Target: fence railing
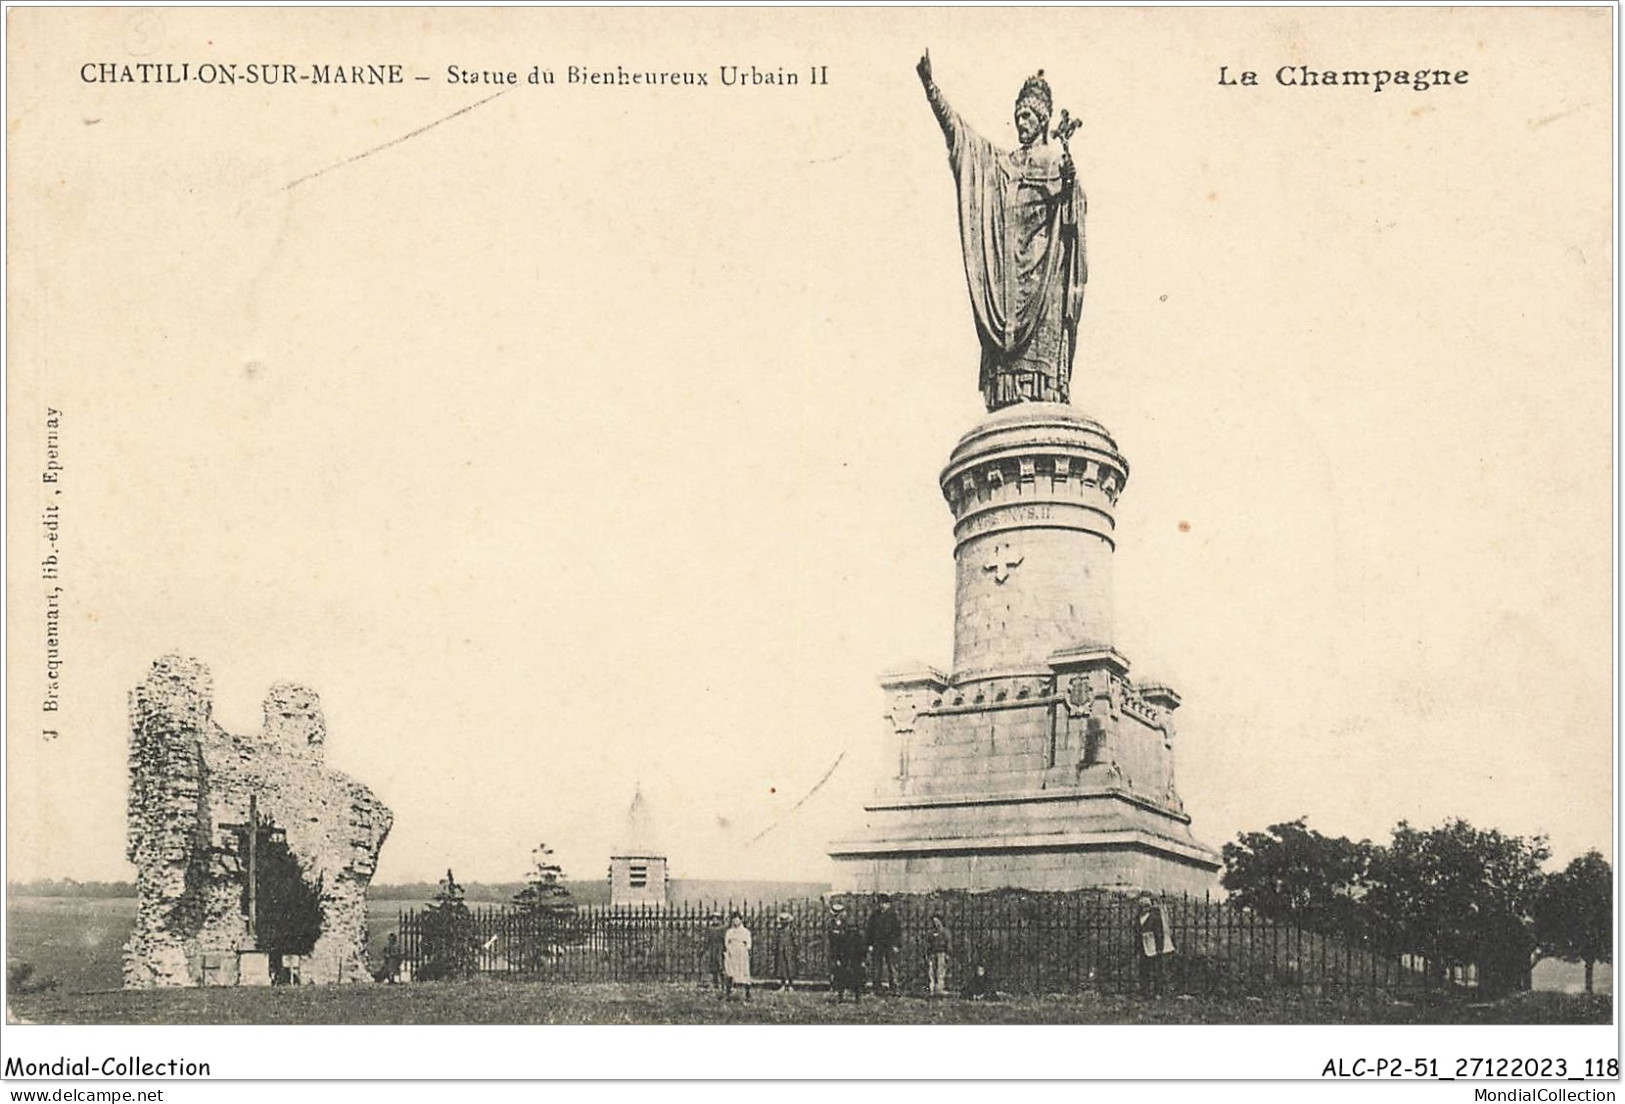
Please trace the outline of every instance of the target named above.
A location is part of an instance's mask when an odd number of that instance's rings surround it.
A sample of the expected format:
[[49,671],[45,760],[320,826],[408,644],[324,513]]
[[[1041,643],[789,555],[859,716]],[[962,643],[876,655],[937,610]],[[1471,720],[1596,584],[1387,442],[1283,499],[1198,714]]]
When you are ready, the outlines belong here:
[[[456,923],[466,965],[478,973],[527,975],[563,981],[710,980],[721,950],[718,929],[736,911],[752,933],[751,972],[758,980],[774,980],[785,961],[799,981],[828,982],[830,902],[814,901],[684,903],[665,908],[580,906],[563,919],[539,917],[511,906],[472,907]],[[893,898],[903,931],[899,971],[904,989],[927,988],[926,937],[932,915],[941,916],[950,932],[950,988],[958,989],[979,964],[999,990],[1027,993],[1132,990],[1136,984],[1135,900],[1107,892],[1081,891],[1069,893],[940,894]],[[1166,985],[1174,993],[1253,992],[1292,986],[1323,992],[1394,992],[1433,986],[1439,974],[1418,958],[1385,953],[1370,938],[1307,932],[1210,899],[1185,896],[1162,898],[1176,951],[1162,961]],[[399,941],[407,973],[429,977],[446,941],[445,920],[420,909],[399,914]],[[862,926],[876,903],[870,896],[838,897],[852,921]]]

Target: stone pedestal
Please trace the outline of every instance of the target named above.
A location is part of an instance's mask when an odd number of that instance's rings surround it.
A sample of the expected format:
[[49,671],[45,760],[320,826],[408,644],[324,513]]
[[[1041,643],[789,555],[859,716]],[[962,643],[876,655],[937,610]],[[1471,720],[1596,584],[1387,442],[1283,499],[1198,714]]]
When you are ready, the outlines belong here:
[[1112,571],[1116,502],[1128,478],[1128,464],[1103,426],[1067,405],[1029,402],[997,411],[959,441],[940,480],[955,521],[956,611],[953,672],[913,669],[884,677],[888,776],[868,810],[867,832],[831,847],[842,889],[916,893],[947,888],[1071,889],[1093,887],[1200,892],[1212,887],[1219,857],[1193,838],[1174,783],[1175,712],[1181,701],[1170,686],[1130,679],[1128,660],[1112,647]]
[[264,952],[252,951],[243,951],[238,953],[238,984],[243,986],[258,987],[267,987],[271,985],[270,956]]

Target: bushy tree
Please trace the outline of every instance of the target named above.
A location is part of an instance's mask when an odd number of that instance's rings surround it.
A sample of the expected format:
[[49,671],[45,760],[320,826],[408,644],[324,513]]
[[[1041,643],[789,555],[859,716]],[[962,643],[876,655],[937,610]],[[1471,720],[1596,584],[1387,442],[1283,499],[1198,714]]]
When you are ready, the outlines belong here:
[[513,898],[519,923],[519,952],[524,968],[533,970],[541,966],[558,947],[578,940],[577,908],[564,881],[564,870],[553,859],[553,850],[542,842],[532,852],[532,868],[525,885]]
[[449,868],[434,898],[424,911],[420,936],[420,962],[414,976],[420,980],[457,979],[468,977],[476,971],[478,960],[478,939],[473,917],[466,904],[464,888],[456,883],[452,872]]
[[257,872],[257,937],[260,949],[307,956],[312,951],[321,931],[321,884],[307,882],[285,839],[272,838],[262,842]]
[[1271,826],[1264,832],[1245,833],[1223,847],[1225,870],[1221,883],[1230,893],[1232,901],[1267,918],[1313,931],[1356,934],[1364,929],[1363,899],[1367,891],[1369,873],[1376,849],[1369,841],[1354,842],[1344,837],[1332,838],[1307,828],[1304,817]]
[[1563,871],[1547,877],[1536,900],[1534,933],[1542,953],[1584,963],[1586,993],[1593,993],[1594,964],[1611,962],[1612,943],[1613,877],[1611,865],[1595,850],[1573,859]]
[[1534,909],[1543,880],[1541,864],[1551,856],[1544,837],[1524,838],[1476,828],[1457,818],[1430,830],[1419,830],[1402,821],[1394,829],[1389,846],[1374,853],[1367,903],[1374,921],[1387,938],[1392,949],[1425,957],[1435,969],[1476,963],[1481,987],[1492,992],[1527,987],[1536,944],[1533,934]]

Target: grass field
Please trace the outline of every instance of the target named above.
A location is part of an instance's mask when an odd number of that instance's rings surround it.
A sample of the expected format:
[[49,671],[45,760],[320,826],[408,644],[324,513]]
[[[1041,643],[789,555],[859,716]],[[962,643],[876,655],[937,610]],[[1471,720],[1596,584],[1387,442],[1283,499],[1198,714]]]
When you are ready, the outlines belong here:
[[699,986],[675,983],[550,984],[482,978],[472,982],[273,989],[198,989],[88,993],[45,992],[12,999],[10,1012],[19,1019],[45,1023],[212,1024],[730,1024],[818,1024],[1349,1023],[1372,1024],[1607,1023],[1610,1012],[1607,1000],[1548,993],[1528,994],[1489,1004],[1454,999],[1400,1004],[1383,1000],[1345,1002],[1286,992],[1267,999],[1246,1000],[1170,997],[1152,1000],[1110,995],[1064,995],[976,1003],[960,999],[866,998],[860,1005],[831,1003],[828,993],[758,991],[751,1001],[722,1002]]
[[[122,986],[122,950],[135,920],[136,901],[132,898],[13,897],[8,900],[6,941],[9,958],[31,963],[36,979],[56,981],[59,991],[88,992],[116,989]],[[422,906],[420,901],[368,901],[369,940],[375,959],[388,934],[396,929],[400,910]]]
[[[12,898],[8,912],[7,940],[10,957],[31,963],[36,980],[55,982],[51,989],[9,997],[10,1016],[40,1023],[573,1024],[690,1023],[950,1023],[973,1024],[1018,1023],[1609,1023],[1609,998],[1546,992],[1528,993],[1493,1002],[1436,994],[1418,994],[1400,1003],[1375,994],[1343,1000],[1322,998],[1310,990],[1281,989],[1260,998],[1174,996],[1152,1001],[1112,994],[1074,994],[1015,998],[997,1002],[866,998],[860,1006],[830,1004],[827,993],[758,991],[752,1001],[723,1004],[709,991],[686,983],[568,983],[483,978],[472,982],[326,988],[121,990],[122,947],[134,917],[133,899]],[[383,901],[370,904],[372,942],[381,943],[406,902]]]

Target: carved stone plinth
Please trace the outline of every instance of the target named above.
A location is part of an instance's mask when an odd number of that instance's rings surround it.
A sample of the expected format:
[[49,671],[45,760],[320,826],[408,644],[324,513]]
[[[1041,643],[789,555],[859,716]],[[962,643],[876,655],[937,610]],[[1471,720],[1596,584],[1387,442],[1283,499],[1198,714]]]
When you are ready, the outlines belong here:
[[1175,713],[1181,699],[1170,686],[1131,680],[1129,662],[1112,647],[1112,572],[1116,502],[1128,477],[1128,464],[1103,426],[1066,405],[1030,402],[998,411],[961,439],[940,479],[955,520],[956,602],[954,669],[950,675],[927,667],[885,676],[887,771],[861,837],[831,846],[843,889],[914,893],[946,888],[1071,889],[1100,886],[1198,893],[1212,886],[1219,857],[1193,837],[1174,781]]

